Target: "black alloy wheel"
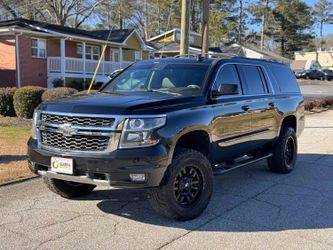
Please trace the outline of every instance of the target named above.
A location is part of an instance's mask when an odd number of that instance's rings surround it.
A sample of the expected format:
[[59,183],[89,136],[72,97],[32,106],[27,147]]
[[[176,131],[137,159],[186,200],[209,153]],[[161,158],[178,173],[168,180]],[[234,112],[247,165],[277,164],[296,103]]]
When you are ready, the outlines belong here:
[[195,167],[191,166],[186,166],[179,171],[175,179],[174,184],[174,196],[178,204],[182,206],[189,206],[196,202],[200,196],[203,188],[204,183],[203,182],[203,178],[200,172]]
[[296,149],[296,145],[293,137],[291,136],[287,139],[285,147],[285,160],[287,165],[290,165],[294,160],[296,152],[295,147]]

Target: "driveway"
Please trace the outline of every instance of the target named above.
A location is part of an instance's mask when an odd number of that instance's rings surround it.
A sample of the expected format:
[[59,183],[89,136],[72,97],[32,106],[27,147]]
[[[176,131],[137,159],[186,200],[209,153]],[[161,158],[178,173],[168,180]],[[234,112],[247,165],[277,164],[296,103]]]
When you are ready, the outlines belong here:
[[161,217],[151,209],[144,190],[116,190],[98,189],[90,195],[77,200],[66,200],[48,191],[39,179],[0,188],[0,249],[155,249],[298,249],[333,249],[333,110],[322,113],[308,116],[305,130],[299,141],[299,157],[295,171],[287,175],[274,174],[269,172],[264,161],[252,166],[215,178],[215,189],[210,205],[200,218],[186,222],[176,222]]

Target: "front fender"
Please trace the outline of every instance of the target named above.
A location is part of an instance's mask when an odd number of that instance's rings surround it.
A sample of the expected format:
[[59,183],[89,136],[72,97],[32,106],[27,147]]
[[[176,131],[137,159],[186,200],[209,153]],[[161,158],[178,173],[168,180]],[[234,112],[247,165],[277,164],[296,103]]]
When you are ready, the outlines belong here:
[[183,136],[191,132],[198,131],[203,131],[207,133],[211,143],[212,139],[211,131],[211,126],[213,118],[213,111],[210,105],[207,105],[199,107],[191,108],[179,111],[173,112],[167,115],[167,125],[163,128],[159,130],[159,135],[164,138],[165,142],[168,146],[169,150],[168,159],[168,166],[172,161],[174,151],[178,141]]

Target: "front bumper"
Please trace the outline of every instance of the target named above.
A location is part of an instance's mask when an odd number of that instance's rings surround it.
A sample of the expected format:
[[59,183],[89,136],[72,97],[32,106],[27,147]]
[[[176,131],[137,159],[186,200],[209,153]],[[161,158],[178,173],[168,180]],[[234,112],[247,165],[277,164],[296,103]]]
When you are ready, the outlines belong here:
[[[35,173],[46,177],[81,183],[97,185],[103,185],[117,187],[133,187],[142,188],[159,186],[161,182],[167,167],[168,151],[166,147],[161,144],[151,147],[136,149],[128,149],[116,150],[112,152],[95,154],[82,152],[81,153],[61,152],[48,150],[39,148],[36,140],[30,139],[28,142],[28,158],[29,168]],[[51,157],[61,157],[73,159],[74,165],[74,175],[59,174],[50,171]],[[146,178],[143,182],[132,181],[129,174],[145,174]]]

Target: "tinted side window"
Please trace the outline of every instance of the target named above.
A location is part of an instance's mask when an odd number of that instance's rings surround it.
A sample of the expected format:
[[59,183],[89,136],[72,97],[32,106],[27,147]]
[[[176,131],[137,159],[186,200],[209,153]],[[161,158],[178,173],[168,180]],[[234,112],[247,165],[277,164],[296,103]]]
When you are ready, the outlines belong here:
[[240,65],[238,66],[245,80],[245,83],[244,92],[249,95],[262,94],[263,94],[267,91],[265,91],[265,87],[262,76],[261,75],[260,69],[256,66],[248,65]]
[[284,93],[289,92],[299,92],[299,89],[298,84],[294,75],[290,69],[286,67],[282,66],[271,66],[270,69],[280,89],[280,91]]
[[234,65],[228,65],[230,64],[222,66],[216,78],[214,86],[214,89],[218,89],[218,87],[222,84],[233,84],[238,85],[239,94],[241,94],[241,86],[239,77],[236,69]]

